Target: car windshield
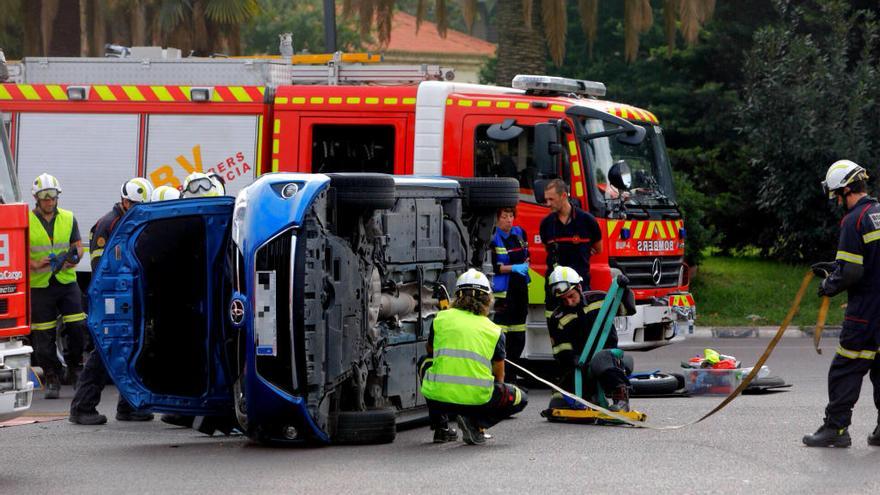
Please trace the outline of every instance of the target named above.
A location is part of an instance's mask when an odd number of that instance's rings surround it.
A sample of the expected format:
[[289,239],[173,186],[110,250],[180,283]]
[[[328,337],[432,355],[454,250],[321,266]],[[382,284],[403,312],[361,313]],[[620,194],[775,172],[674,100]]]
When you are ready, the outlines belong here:
[[13,203],[20,202],[20,195],[12,166],[11,154],[8,141],[6,135],[6,130],[3,124],[2,118],[0,118],[0,203]]
[[[626,205],[640,207],[675,206],[675,197],[670,166],[661,127],[642,124],[647,130],[645,138],[639,145],[631,145],[620,142],[616,136],[603,137],[589,140],[585,148],[591,159],[593,180],[599,193],[606,201],[624,199]],[[632,184],[630,190],[622,194],[608,181],[608,172],[614,164],[622,160],[626,162],[632,172]],[[582,122],[588,135],[589,134],[615,129],[615,125],[594,119],[584,119]]]

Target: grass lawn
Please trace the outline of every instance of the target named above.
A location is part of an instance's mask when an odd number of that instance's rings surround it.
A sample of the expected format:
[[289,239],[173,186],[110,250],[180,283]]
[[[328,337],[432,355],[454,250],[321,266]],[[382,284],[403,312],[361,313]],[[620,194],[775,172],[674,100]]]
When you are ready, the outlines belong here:
[[[791,305],[805,273],[809,270],[809,265],[789,265],[759,258],[747,258],[714,256],[706,258],[699,267],[697,275],[691,285],[691,291],[697,303],[697,326],[775,326],[780,325]],[[814,278],[802,301],[801,307],[792,324],[811,328],[815,326],[821,299],[816,294],[818,279]],[[846,294],[842,293],[832,299],[826,325],[838,325],[842,323]]]

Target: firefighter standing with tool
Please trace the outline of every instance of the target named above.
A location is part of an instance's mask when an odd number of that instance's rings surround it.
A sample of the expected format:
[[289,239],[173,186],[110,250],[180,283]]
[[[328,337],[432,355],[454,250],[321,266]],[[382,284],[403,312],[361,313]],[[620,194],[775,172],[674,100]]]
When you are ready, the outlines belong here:
[[[551,211],[540,223],[540,235],[547,252],[546,277],[548,277],[556,266],[566,266],[574,269],[582,279],[581,285],[583,290],[590,290],[590,255],[602,252],[601,231],[595,217],[570,203],[565,182],[560,179],[552,179],[546,184],[544,192],[545,203],[550,207]],[[545,284],[545,316],[549,316],[556,307],[557,301]]]
[[30,243],[29,260],[31,295],[31,340],[35,349],[35,357],[44,370],[46,381],[45,399],[55,399],[59,397],[62,366],[57,356],[56,333],[57,317],[62,316],[67,353],[64,358],[73,378],[81,365],[86,316],[82,308],[81,292],[77,283],[75,268],[83,252],[80,234],[76,220],[72,212],[57,207],[61,191],[60,183],[54,176],[44,173],[37,177],[32,184],[32,193],[36,201],[36,206],[29,214],[29,239]]
[[[529,255],[528,250],[527,235],[521,227],[513,225],[516,214],[515,208],[503,208],[498,211],[496,218],[496,228],[491,242],[494,273],[492,284],[495,314],[493,319],[505,335],[507,359],[515,361],[519,359],[525,344],[526,323],[528,312]],[[508,365],[504,375],[508,383],[516,383],[515,369]]]
[[[598,291],[584,292],[581,287],[582,278],[574,269],[558,265],[547,280],[552,296],[559,300],[559,304],[548,319],[548,328],[555,360],[558,366],[559,386],[570,392],[575,391],[575,372],[606,294]],[[585,363],[592,378],[586,387],[588,397],[595,391],[595,383],[600,384],[605,392],[610,393],[613,401],[610,410],[629,411],[629,381],[627,377],[632,371],[632,364],[625,364],[623,351],[617,348],[618,338],[613,323],[607,338],[600,349],[591,350],[592,359]],[[633,314],[635,309],[634,296],[630,290],[625,289],[619,314]],[[564,408],[567,402],[561,394],[553,393],[550,408]],[[622,275],[618,280],[624,288],[627,280]],[[591,345],[595,348],[600,342],[599,338]]]
[[[69,421],[74,424],[87,425],[100,425],[106,423],[107,417],[99,413],[96,408],[100,401],[102,390],[111,380],[97,350],[93,349],[80,376],[75,395],[70,406]],[[147,179],[136,177],[122,185],[120,201],[113,206],[112,210],[99,219],[90,232],[91,267],[93,274],[96,273],[99,261],[103,254],[105,246],[118,222],[133,205],[149,201],[153,192],[152,184]],[[117,403],[116,419],[120,421],[151,421],[153,417],[152,413],[135,410],[120,394]]]
[[527,404],[527,395],[513,385],[504,383],[505,342],[503,332],[487,317],[492,301],[489,279],[476,269],[469,269],[457,279],[455,298],[451,309],[440,311],[433,320],[427,348],[430,357],[421,367],[422,380],[421,391],[426,400],[435,444],[456,440],[457,432],[448,425],[449,416],[455,414],[465,442],[472,445],[485,443],[488,437],[484,431],[507,417],[524,409]]
[[[814,272],[826,277],[819,286],[819,295],[830,297],[847,290],[848,301],[838,347],[830,368],[828,380],[829,402],[826,408],[824,423],[814,434],[805,436],[802,441],[808,446],[821,447],[850,447],[851,439],[847,430],[851,422],[852,410],[858,398],[864,375],[870,372],[875,405],[880,412],[880,362],[876,359],[880,341],[880,204],[866,193],[867,174],[864,168],[848,160],[840,160],[831,165],[822,186],[831,200],[836,198],[837,204],[846,208],[848,214],[842,219],[836,261],[813,265]],[[880,417],[878,425],[868,437],[868,445],[880,446]]]

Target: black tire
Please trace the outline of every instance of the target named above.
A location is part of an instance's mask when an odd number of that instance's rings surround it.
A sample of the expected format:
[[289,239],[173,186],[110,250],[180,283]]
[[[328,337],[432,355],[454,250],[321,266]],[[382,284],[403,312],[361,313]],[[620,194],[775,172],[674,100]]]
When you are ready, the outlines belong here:
[[347,173],[345,174],[327,174],[331,180],[331,185],[336,191],[337,202],[341,205],[366,209],[388,209],[393,208],[395,201],[395,185],[393,177],[389,175],[376,173]]
[[751,388],[766,387],[778,387],[786,385],[785,380],[780,377],[776,376],[768,376],[770,377],[759,378],[755,378],[749,385],[747,389]]
[[656,373],[644,378],[631,378],[630,381],[632,388],[632,393],[634,396],[643,395],[660,395],[673,393],[680,389],[679,380],[674,376],[668,374]]
[[379,409],[366,411],[348,411],[339,413],[336,420],[336,431],[332,442],[339,444],[359,445],[389,443],[393,442],[396,436],[396,417],[394,411],[390,409]]
[[456,178],[463,190],[465,206],[468,208],[481,210],[516,207],[519,201],[519,183],[516,179],[507,177],[481,177],[479,178]]
[[683,374],[677,373],[671,373],[670,375],[676,378],[678,389],[684,389],[686,386],[685,376]]

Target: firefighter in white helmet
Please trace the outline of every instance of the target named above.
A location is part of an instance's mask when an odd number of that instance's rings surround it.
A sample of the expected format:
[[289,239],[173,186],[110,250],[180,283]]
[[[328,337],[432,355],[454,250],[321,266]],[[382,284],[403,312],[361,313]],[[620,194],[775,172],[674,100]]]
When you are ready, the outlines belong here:
[[193,172],[186,177],[182,189],[182,198],[211,197],[222,196],[224,193],[222,184],[216,179],[202,172]]
[[427,345],[429,357],[421,367],[423,373],[421,390],[427,402],[435,444],[456,440],[457,432],[448,425],[450,415],[455,415],[464,440],[468,444],[483,444],[488,437],[484,430],[522,410],[527,404],[527,395],[515,386],[504,383],[505,342],[503,332],[488,317],[492,301],[490,282],[486,275],[474,269],[470,269],[458,278],[452,308],[438,312],[433,322]]
[[[874,405],[880,410],[880,361],[876,356],[880,340],[880,205],[876,199],[867,195],[868,174],[864,168],[849,160],[838,160],[830,166],[822,183],[823,192],[848,211],[840,224],[840,232],[835,261],[813,264],[813,272],[825,279],[820,283],[818,295],[830,297],[847,290],[846,311],[837,349],[829,370],[828,379],[829,400],[825,410],[823,425],[813,434],[804,436],[803,441],[809,447],[850,447],[851,439],[848,430],[864,376],[869,373],[874,386]],[[867,439],[868,445],[880,447],[880,417],[878,425]]]
[[37,206],[29,213],[29,262],[31,297],[31,341],[35,350],[35,359],[44,370],[46,381],[45,399],[55,399],[59,397],[63,367],[56,353],[56,323],[60,314],[64,325],[62,336],[66,342],[64,358],[68,368],[68,378],[73,381],[81,366],[86,316],[82,308],[82,297],[77,281],[75,268],[83,253],[81,238],[76,218],[72,212],[58,207],[59,199],[62,189],[58,179],[44,172],[33,181],[31,190]]
[[[559,386],[572,393],[575,389],[575,371],[606,295],[600,291],[583,292],[581,276],[571,267],[557,266],[548,277],[548,288],[559,303],[548,319],[548,327],[554,357],[558,367]],[[597,337],[585,364],[592,379],[588,381],[584,391],[591,396],[597,392],[596,383],[600,384],[603,390],[613,398],[612,410],[629,411],[629,383],[628,378],[632,365],[624,362],[623,352],[617,348],[618,338],[613,323],[602,349],[595,348],[599,341]],[[630,290],[625,289],[623,303],[620,307],[620,314],[635,314],[634,296]],[[551,400],[550,408],[563,408],[568,401],[558,392]],[[618,277],[618,284],[625,286],[628,282],[622,275]]]
[[[121,188],[120,199],[109,212],[99,219],[90,231],[90,257],[92,272],[97,274],[99,262],[104,252],[105,247],[120,219],[135,205],[150,202],[154,189],[149,180],[141,177],[135,177],[125,182]],[[102,390],[111,380],[97,352],[93,351],[90,355],[80,376],[76,392],[70,406],[69,421],[76,424],[87,425],[98,425],[106,423],[107,417],[97,412],[96,408],[100,401]],[[120,421],[148,421],[153,419],[152,413],[136,410],[120,395],[117,404],[116,419]]]
[[179,190],[170,186],[163,185],[158,187],[152,192],[150,201],[153,202],[178,199],[182,196]]

